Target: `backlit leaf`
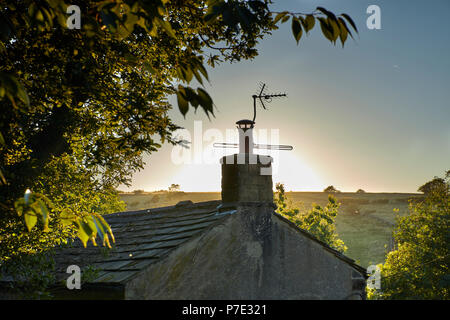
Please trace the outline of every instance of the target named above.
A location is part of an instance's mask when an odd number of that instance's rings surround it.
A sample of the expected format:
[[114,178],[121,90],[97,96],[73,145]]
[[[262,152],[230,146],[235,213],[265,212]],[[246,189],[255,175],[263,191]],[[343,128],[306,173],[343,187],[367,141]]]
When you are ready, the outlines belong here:
[[307,15],[305,19],[305,21],[307,25],[307,29],[306,31],[308,32],[313,29],[313,28],[315,24],[315,19],[313,15]]
[[213,115],[213,101],[207,92],[201,88],[197,88],[197,91],[199,99],[200,104],[208,116],[208,114],[210,111]]
[[48,230],[48,225],[50,217],[49,216],[49,212],[47,207],[44,202],[40,199],[37,200],[37,201],[39,205],[41,213],[41,219],[44,226],[44,232],[47,232]]
[[327,18],[336,23],[337,23],[337,19],[335,15],[331,12],[322,7],[317,7],[317,10],[323,13],[327,16]]
[[341,27],[341,28],[346,30],[347,32],[351,37],[353,40],[353,36],[351,31],[348,27],[344,19],[340,17],[339,16],[338,20]]
[[7,182],[1,170],[0,171],[0,180],[1,184],[7,184]]
[[86,231],[82,226],[81,223],[77,222],[78,230],[77,236],[81,241],[82,242],[84,247],[86,248],[87,244],[88,241],[90,237]]
[[188,111],[189,108],[187,99],[185,94],[183,94],[184,90],[184,89],[179,87],[177,93],[177,101],[179,109],[183,116],[185,116]]
[[284,16],[281,21],[281,23],[284,23],[288,21],[290,17],[290,15],[286,15],[288,16]]
[[109,233],[114,243],[115,241],[115,239],[111,228],[109,225],[102,216],[94,213],[93,215],[95,218],[96,216],[97,222],[100,222],[102,228],[103,228],[105,236],[106,235],[107,235],[106,231],[107,232]]
[[24,215],[24,218],[26,226],[29,232],[33,229],[32,228],[36,225],[38,219],[36,213],[31,210],[27,210]]
[[341,16],[343,16],[350,24],[357,33],[358,33],[358,31],[356,25],[352,19],[351,17],[344,13],[342,13]]
[[327,18],[328,25],[331,27],[332,32],[332,36],[333,42],[335,42],[339,36],[340,32],[339,25],[338,27],[338,22],[330,18]]
[[343,48],[345,43],[345,42],[347,39],[348,33],[347,28],[343,19],[341,18],[338,19],[340,31],[340,39],[342,46]]
[[186,87],[185,90],[186,94],[186,98],[191,105],[192,105],[196,110],[199,105],[199,99],[197,94],[192,88],[188,87]]
[[302,35],[302,30],[300,22],[298,19],[299,18],[294,18],[293,17],[291,26],[292,28],[292,32],[297,43],[298,44],[300,39]]
[[288,11],[283,11],[285,12],[278,13],[273,21],[275,25],[280,19],[281,19],[288,14]]
[[328,24],[326,19],[322,17],[319,17],[320,24],[323,35],[330,41],[333,42],[333,30]]

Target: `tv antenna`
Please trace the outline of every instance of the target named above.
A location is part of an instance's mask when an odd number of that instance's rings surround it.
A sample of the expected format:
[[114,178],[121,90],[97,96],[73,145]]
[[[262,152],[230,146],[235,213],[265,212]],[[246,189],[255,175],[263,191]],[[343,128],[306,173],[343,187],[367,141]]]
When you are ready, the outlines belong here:
[[238,126],[239,133],[239,144],[233,143],[214,143],[213,146],[217,148],[239,148],[239,154],[253,154],[253,149],[285,150],[291,150],[294,148],[289,145],[279,145],[257,144],[253,143],[253,135],[252,131],[254,127],[255,123],[256,113],[256,109],[257,101],[265,109],[267,109],[264,102],[268,103],[272,102],[273,98],[287,97],[286,93],[269,94],[265,92],[267,86],[263,83],[260,83],[260,87],[259,94],[252,96],[254,103],[254,113],[253,120],[244,119],[236,122]]
[[287,94],[285,93],[270,94],[266,92],[267,87],[265,83],[260,82],[259,87],[259,93],[257,94],[252,95],[253,100],[254,104],[254,111],[253,122],[255,122],[256,116],[256,106],[258,101],[260,103],[259,104],[262,108],[267,109],[264,103],[264,102],[269,103],[273,102],[272,101],[274,97],[275,98],[287,97]]

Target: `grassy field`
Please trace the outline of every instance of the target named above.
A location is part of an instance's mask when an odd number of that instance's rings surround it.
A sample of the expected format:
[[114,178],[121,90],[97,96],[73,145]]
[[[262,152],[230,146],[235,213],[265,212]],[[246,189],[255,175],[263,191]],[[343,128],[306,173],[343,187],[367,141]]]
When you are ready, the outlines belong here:
[[[386,252],[392,247],[392,232],[395,225],[395,217],[408,214],[408,200],[421,196],[416,194],[388,193],[365,193],[361,194],[351,193],[339,193],[335,195],[341,204],[336,222],[336,227],[340,238],[344,241],[348,248],[346,255],[354,259],[361,265],[365,267],[370,265],[384,262]],[[142,194],[121,194],[121,199],[127,203],[127,210],[138,210],[172,205],[183,200],[189,200],[196,202],[215,200],[219,200],[221,196],[219,192],[197,192],[193,193],[183,192],[155,192]],[[327,194],[322,192],[288,192],[287,196],[294,206],[306,209],[310,208],[313,202],[324,206],[327,202]],[[398,209],[397,214],[393,209]]]

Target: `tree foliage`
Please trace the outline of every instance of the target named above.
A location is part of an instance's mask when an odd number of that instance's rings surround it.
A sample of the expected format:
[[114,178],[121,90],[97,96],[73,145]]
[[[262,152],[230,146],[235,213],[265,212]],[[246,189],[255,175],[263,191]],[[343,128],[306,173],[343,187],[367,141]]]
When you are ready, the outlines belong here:
[[331,193],[335,193],[340,192],[332,185],[331,185],[327,187],[322,191],[324,192]]
[[[164,142],[175,144],[180,142],[171,135],[179,127],[167,116],[171,107],[167,97],[175,94],[180,112],[185,116],[190,108],[203,110],[209,118],[214,115],[214,102],[203,86],[209,78],[205,65],[213,67],[223,61],[231,62],[254,58],[258,53],[256,48],[257,42],[291,18],[294,39],[299,42],[304,32],[309,32],[319,20],[325,38],[335,44],[338,36],[343,44],[351,32],[349,26],[357,33],[356,25],[346,14],[338,16],[320,7],[312,13],[270,12],[269,1],[239,1],[209,0],[169,1],[119,0],[91,1],[85,0],[69,1],[81,9],[81,29],[67,29],[67,3],[62,0],[5,0],[0,5],[0,192],[1,215],[0,222],[1,260],[7,259],[19,253],[40,251],[59,243],[71,235],[77,234],[85,244],[88,238],[95,242],[97,234],[106,246],[113,235],[98,215],[123,210],[125,205],[118,199],[116,189],[119,184],[129,184],[132,173],[144,167],[143,154],[156,152]],[[28,188],[32,192],[23,195]],[[22,232],[25,224],[28,232]],[[191,87],[196,81],[198,88]]]
[[342,240],[338,238],[335,226],[335,220],[338,213],[338,209],[340,205],[335,197],[331,195],[328,196],[328,201],[327,205],[323,207],[317,204],[313,204],[311,209],[306,211],[294,207],[286,195],[283,184],[277,182],[276,187],[275,202],[277,206],[277,212],[291,220],[299,227],[309,232],[317,238],[327,244],[331,247],[343,253],[347,250],[347,248]]
[[444,178],[436,177],[434,177],[432,181],[427,182],[418,188],[419,193],[420,192],[422,192],[426,195],[430,194],[437,190],[439,190],[446,187],[447,186],[446,182]]
[[274,201],[277,206],[277,212],[284,215],[293,215],[298,214],[299,210],[295,208],[292,208],[292,203],[290,202],[288,203],[289,199],[287,197],[285,193],[285,189],[284,184],[280,183],[276,183],[276,191],[274,199]]
[[56,279],[54,271],[55,263],[51,250],[40,253],[22,253],[15,257],[15,259],[11,259],[2,264],[2,268],[0,270],[0,277],[10,277],[10,281],[5,285],[5,289],[7,289],[14,294],[14,298],[25,299],[48,299],[52,297],[47,288],[55,283]]
[[125,210],[125,204],[118,199],[117,191],[98,185],[85,169],[71,162],[72,158],[66,155],[59,158],[55,158],[45,166],[42,172],[30,186],[35,192],[28,192],[14,202],[14,211],[2,208],[2,215],[0,221],[0,252],[2,260],[7,260],[12,257],[41,252],[55,245],[67,243],[67,239],[75,235],[79,236],[86,245],[86,239],[91,239],[95,243],[97,235],[101,243],[108,245],[113,236],[109,227],[99,215]]
[[180,191],[180,185],[178,184],[170,184],[172,185],[168,187],[168,191],[171,192],[175,192]]
[[369,292],[373,298],[384,299],[443,299],[448,300],[450,296],[450,203],[449,181],[448,176],[441,188],[433,188],[426,196],[424,200],[416,204],[410,203],[410,215],[398,219],[397,226],[394,235],[396,246],[396,250],[389,252],[385,263],[381,266],[381,290]]

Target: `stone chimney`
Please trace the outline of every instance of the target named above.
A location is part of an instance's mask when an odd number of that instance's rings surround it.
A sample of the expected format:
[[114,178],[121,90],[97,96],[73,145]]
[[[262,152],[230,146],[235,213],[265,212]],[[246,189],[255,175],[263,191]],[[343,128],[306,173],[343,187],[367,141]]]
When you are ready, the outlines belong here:
[[230,206],[245,205],[253,203],[264,203],[273,205],[273,194],[272,171],[271,162],[273,161],[272,157],[263,155],[253,154],[253,135],[252,133],[254,122],[250,120],[240,120],[235,124],[238,124],[239,136],[239,153],[221,158],[222,170],[222,180],[221,184],[222,188],[222,206],[226,207]]
[[241,203],[258,202],[273,203],[273,187],[271,171],[271,166],[272,158],[268,156],[254,155],[255,161],[250,161],[252,157],[240,157],[241,153],[221,158],[222,168],[222,203]]

